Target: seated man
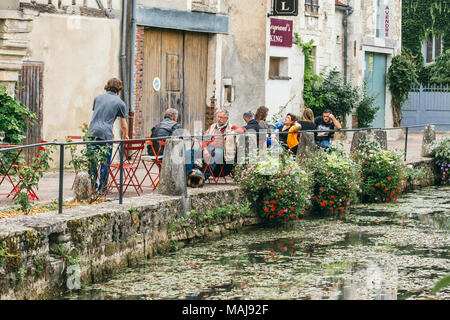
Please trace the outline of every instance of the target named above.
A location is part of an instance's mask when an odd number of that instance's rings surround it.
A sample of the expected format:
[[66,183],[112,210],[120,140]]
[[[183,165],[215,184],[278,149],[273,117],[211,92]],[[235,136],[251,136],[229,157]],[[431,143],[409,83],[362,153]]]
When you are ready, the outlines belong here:
[[[164,117],[162,121],[150,130],[152,131],[151,138],[164,137],[171,136],[176,130],[181,128],[181,124],[177,123],[178,117],[178,111],[173,108],[168,108],[164,113],[163,117]],[[159,156],[162,156],[164,151],[164,145],[160,146],[159,142],[163,139],[159,139],[157,140],[153,140],[153,150],[151,145],[147,146],[149,155],[155,157],[158,153],[159,149]]]
[[[204,181],[208,179],[218,164],[224,164],[224,159],[226,164],[234,164],[236,153],[236,135],[230,135],[224,136],[220,134],[226,134],[236,132],[241,133],[245,132],[245,129],[233,126],[229,123],[229,113],[225,110],[219,110],[216,114],[216,121],[205,133],[206,136],[212,135],[212,137],[206,137],[202,143],[202,150],[197,149],[187,150],[185,154],[186,158],[186,165],[187,185],[193,187],[198,187],[202,186]],[[197,154],[197,156],[202,153],[204,162],[209,164],[211,171],[209,169],[205,169],[200,159],[194,159]],[[217,137],[213,135],[218,134]]]
[[[340,122],[337,120],[329,109],[323,111],[323,116],[319,116],[314,119],[314,122],[316,126],[317,130],[339,130],[342,128]],[[330,139],[333,137],[334,133],[326,132],[318,132],[316,136],[316,144],[320,147],[329,149]]]
[[243,118],[247,125],[243,127],[247,133],[254,133],[256,136],[256,141],[259,149],[260,148],[266,148],[267,143],[266,139],[267,137],[266,133],[266,129],[262,128],[258,121],[254,118],[254,116],[253,112],[249,111],[243,114]]

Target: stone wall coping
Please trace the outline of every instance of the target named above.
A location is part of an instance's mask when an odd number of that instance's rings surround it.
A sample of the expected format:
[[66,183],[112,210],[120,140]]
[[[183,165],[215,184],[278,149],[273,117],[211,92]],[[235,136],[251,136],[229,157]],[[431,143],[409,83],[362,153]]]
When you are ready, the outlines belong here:
[[23,14],[20,11],[16,10],[0,10],[0,19],[5,19],[22,20],[29,21],[33,20],[33,17],[31,15]]
[[[149,209],[157,209],[160,205],[176,201],[184,197],[181,196],[167,196],[156,193],[153,193],[145,196],[128,198],[124,199],[123,205],[113,202],[108,202],[87,206],[80,206],[64,210],[63,214],[58,214],[56,211],[41,213],[31,216],[24,215],[0,220],[0,237],[13,233],[18,233],[26,231],[33,231],[44,232],[48,234],[63,232],[66,228],[67,222],[81,219],[85,219],[110,213],[127,212],[131,206],[137,209],[144,206]],[[195,189],[190,189],[187,197],[202,195],[211,195],[227,191],[237,190],[240,187],[236,185],[228,185],[224,186],[212,186],[207,188]]]

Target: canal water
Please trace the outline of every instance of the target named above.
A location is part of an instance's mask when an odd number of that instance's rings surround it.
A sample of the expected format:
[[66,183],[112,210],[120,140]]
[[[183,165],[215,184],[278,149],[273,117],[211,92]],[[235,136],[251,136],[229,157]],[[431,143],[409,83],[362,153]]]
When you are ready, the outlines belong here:
[[126,268],[106,282],[86,287],[81,290],[67,293],[62,299],[368,299],[372,300],[395,299],[450,299],[450,287],[433,296],[431,290],[437,281],[450,273],[450,187],[433,187],[407,194],[395,204],[357,205],[349,215],[340,218],[302,219],[288,230],[258,229],[242,231],[217,241],[189,246],[163,256],[154,257],[136,268]]

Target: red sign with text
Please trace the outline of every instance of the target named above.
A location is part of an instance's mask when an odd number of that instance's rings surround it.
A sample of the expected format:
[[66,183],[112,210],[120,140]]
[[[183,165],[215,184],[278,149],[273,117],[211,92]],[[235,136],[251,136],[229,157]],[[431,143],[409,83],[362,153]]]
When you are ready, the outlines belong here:
[[270,32],[270,46],[292,47],[293,24],[292,20],[275,19],[271,19]]

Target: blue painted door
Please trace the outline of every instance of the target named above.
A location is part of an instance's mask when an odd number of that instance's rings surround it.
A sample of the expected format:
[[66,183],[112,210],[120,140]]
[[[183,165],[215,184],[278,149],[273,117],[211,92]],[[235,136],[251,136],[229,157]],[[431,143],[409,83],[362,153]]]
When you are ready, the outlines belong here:
[[367,94],[376,97],[374,104],[379,107],[379,109],[372,124],[373,127],[385,128],[385,110],[386,88],[386,55],[378,53],[370,52],[366,52],[365,56],[366,66],[365,75],[366,83],[365,90]]

